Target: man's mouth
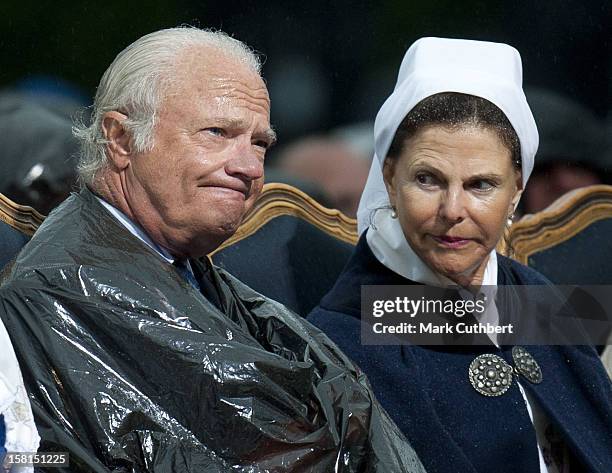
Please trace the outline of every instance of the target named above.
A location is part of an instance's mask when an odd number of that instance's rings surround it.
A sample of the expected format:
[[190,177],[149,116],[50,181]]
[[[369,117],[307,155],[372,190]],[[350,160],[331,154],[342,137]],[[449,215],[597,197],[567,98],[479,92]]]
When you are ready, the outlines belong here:
[[249,191],[247,188],[235,186],[217,185],[210,185],[208,186],[204,186],[214,189],[218,190],[225,193],[238,195],[242,196],[246,200],[249,196]]

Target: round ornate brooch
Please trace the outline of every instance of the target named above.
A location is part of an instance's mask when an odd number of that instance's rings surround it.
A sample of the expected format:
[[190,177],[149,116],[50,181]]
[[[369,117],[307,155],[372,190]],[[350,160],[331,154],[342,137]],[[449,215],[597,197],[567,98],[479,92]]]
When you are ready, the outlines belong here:
[[485,396],[499,396],[505,393],[509,388],[512,383],[513,377],[512,373],[513,369],[504,359],[497,355],[491,354],[482,354],[473,360],[469,368],[469,378],[472,385],[476,391]]

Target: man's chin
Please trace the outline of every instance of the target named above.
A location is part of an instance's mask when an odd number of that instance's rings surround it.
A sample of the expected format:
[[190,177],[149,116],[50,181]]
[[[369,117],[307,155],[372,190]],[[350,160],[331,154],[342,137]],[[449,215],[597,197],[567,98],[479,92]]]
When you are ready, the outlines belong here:
[[230,238],[232,234],[212,234],[208,233],[206,237],[202,236],[191,243],[185,246],[182,252],[186,257],[198,259],[216,251],[226,241]]
[[233,220],[227,221],[217,226],[213,229],[209,229],[207,232],[203,232],[202,238],[212,241],[216,242],[217,247],[223,244],[223,243],[234,235],[240,226],[242,219]]
[[241,219],[235,218],[228,218],[224,215],[225,218],[221,221],[212,222],[208,221],[204,222],[193,222],[179,234],[176,234],[174,238],[170,238],[174,250],[171,253],[194,258],[198,258],[209,254],[217,249],[227,240],[235,234],[240,225]]

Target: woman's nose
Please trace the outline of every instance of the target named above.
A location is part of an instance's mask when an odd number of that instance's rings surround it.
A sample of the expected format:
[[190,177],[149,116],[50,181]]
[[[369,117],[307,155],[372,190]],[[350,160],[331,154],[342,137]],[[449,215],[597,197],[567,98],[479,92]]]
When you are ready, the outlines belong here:
[[442,194],[439,210],[440,216],[445,220],[451,223],[458,223],[465,219],[467,212],[466,204],[467,205],[465,192],[461,189],[455,189],[449,188],[446,192]]

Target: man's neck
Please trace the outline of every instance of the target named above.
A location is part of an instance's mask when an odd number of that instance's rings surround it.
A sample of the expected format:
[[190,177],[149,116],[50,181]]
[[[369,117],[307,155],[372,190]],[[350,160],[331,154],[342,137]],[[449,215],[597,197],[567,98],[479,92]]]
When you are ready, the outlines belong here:
[[102,172],[100,176],[96,177],[91,188],[92,192],[119,211],[136,224],[140,226],[140,224],[135,217],[124,194],[119,190],[118,186],[111,182],[113,177],[108,176],[109,172]]
[[156,252],[158,254],[171,265],[175,262],[175,258],[166,250],[155,243],[144,230],[120,210],[102,198],[96,195],[96,197],[99,201],[117,221],[133,235]]
[[207,254],[217,248],[224,240],[217,240],[214,235],[196,234],[189,228],[176,228],[166,222],[155,205],[147,200],[147,192],[143,189],[133,190],[134,195],[130,198],[129,186],[125,179],[125,173],[117,173],[110,169],[102,169],[91,187],[93,192],[124,215],[134,224],[140,228],[157,247],[162,248],[177,259],[196,258]]

